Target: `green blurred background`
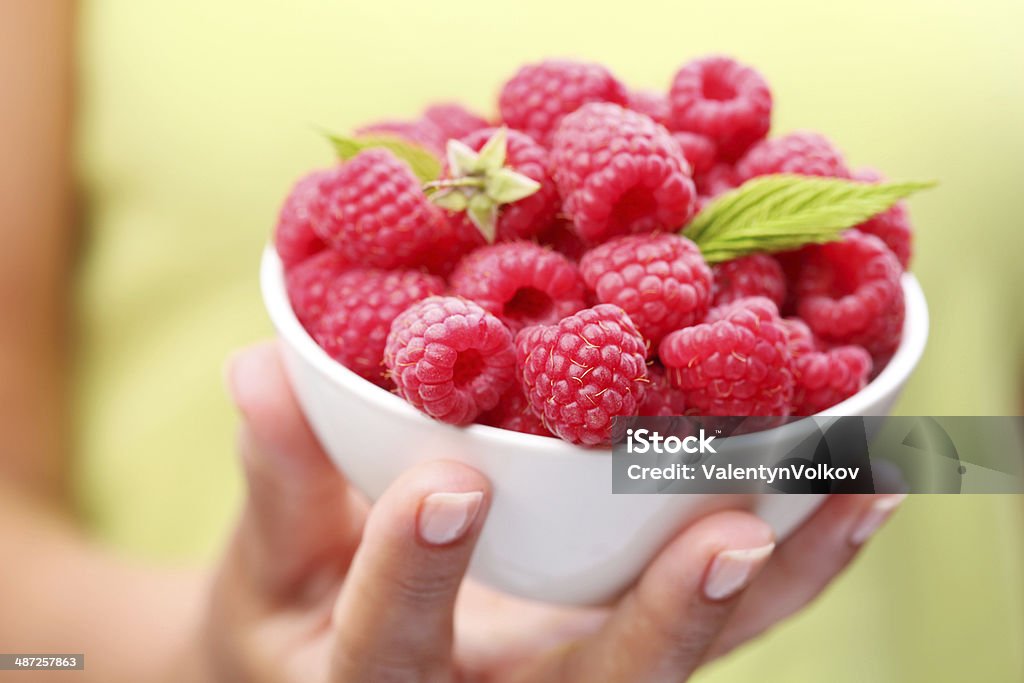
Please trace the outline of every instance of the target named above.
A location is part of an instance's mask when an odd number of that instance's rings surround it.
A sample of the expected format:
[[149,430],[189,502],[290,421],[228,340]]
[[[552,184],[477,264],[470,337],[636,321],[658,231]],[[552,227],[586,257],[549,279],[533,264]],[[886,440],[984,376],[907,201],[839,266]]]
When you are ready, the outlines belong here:
[[[241,494],[233,454],[234,417],[220,386],[220,367],[230,349],[270,334],[256,283],[257,261],[281,200],[296,177],[333,159],[317,127],[342,131],[379,118],[412,117],[430,101],[457,99],[490,115],[499,85],[524,61],[562,55],[602,61],[631,86],[665,89],[680,63],[711,51],[730,54],[757,67],[772,84],[776,102],[773,131],[813,128],[831,137],[855,165],[874,165],[893,178],[938,178],[942,186],[910,202],[917,231],[915,271],[930,300],[933,328],[927,354],[899,409],[906,414],[1020,414],[1023,374],[1021,181],[1024,176],[1023,4],[1020,0],[938,1],[627,2],[373,3],[314,1],[83,0],[80,18],[79,164],[87,202],[88,234],[78,291],[80,321],[78,396],[79,499],[96,532],[127,552],[186,561],[214,556]],[[709,671],[704,680],[981,681],[1019,680],[1023,674],[1022,503],[1010,498],[916,496],[840,584],[796,620]]]

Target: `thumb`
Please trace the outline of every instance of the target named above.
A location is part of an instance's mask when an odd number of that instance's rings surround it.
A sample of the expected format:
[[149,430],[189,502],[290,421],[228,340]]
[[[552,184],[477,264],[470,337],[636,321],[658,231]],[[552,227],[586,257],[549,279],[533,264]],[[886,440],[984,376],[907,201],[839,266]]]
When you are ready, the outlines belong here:
[[242,516],[228,559],[237,563],[238,574],[248,579],[253,589],[272,600],[289,599],[318,585],[329,585],[345,571],[358,542],[365,515],[365,506],[323,451],[305,419],[288,382],[277,342],[265,342],[237,352],[227,363],[226,386],[242,416],[238,445],[248,491]]

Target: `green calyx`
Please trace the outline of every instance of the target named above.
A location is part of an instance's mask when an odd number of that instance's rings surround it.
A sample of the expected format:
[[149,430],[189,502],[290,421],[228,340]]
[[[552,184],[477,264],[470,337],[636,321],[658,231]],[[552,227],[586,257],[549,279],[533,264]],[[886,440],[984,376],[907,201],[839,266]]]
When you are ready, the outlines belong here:
[[540,183],[506,166],[507,148],[507,129],[503,127],[494,132],[478,153],[457,139],[448,140],[446,153],[450,177],[432,181],[425,184],[424,189],[433,203],[449,211],[458,212],[465,211],[468,217],[490,244],[496,239],[496,226],[500,206],[518,201],[535,193],[540,189]]

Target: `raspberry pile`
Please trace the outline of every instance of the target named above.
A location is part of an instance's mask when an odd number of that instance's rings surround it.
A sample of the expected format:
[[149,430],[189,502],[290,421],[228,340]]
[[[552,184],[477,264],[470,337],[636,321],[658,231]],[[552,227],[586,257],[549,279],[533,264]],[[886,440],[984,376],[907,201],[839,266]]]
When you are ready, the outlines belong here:
[[[853,170],[837,147],[818,132],[796,132],[769,138],[773,100],[767,81],[755,69],[724,56],[711,56],[681,66],[665,91],[628,88],[604,65],[554,59],[524,66],[501,86],[494,118],[449,102],[429,106],[414,120],[379,120],[355,131],[361,140],[390,140],[389,145],[369,144],[352,157],[299,179],[281,207],[274,237],[293,311],[310,336],[332,359],[438,420],[459,426],[475,423],[592,446],[609,444],[614,418],[641,415],[767,416],[812,415],[840,403],[862,389],[885,365],[900,343],[905,309],[900,279],[912,253],[912,227],[901,202],[830,241],[783,253],[757,252],[712,265],[682,232],[703,206],[754,177],[780,173],[881,182],[875,170]],[[441,176],[427,182],[401,157],[401,144],[436,156]]]

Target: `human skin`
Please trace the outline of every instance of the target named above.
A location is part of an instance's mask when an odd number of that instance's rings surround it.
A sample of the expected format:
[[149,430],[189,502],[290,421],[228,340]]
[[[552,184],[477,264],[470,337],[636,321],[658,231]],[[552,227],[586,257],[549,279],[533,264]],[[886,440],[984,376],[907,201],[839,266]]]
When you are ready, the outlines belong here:
[[[485,523],[491,483],[470,468],[450,462],[430,463],[406,474],[371,509],[327,460],[298,409],[272,342],[247,349],[229,363],[226,382],[240,415],[239,460],[249,488],[235,531],[215,566],[186,569],[142,564],[92,540],[77,520],[66,488],[73,451],[66,431],[69,309],[75,243],[70,145],[73,4],[64,0],[0,0],[0,81],[6,85],[0,115],[0,239],[0,377],[0,586],[0,643],[5,652],[84,652],[88,663],[78,681],[405,681],[677,681],[805,606],[843,569],[898,501],[891,497],[832,497],[792,536],[773,548],[771,531],[760,519],[742,512],[719,513],[692,524],[662,550],[637,584],[614,605],[599,609],[568,609],[521,602],[462,580],[472,547]],[[452,533],[452,500],[474,502],[465,526]],[[49,681],[66,673],[30,672],[3,676],[5,680]]]

